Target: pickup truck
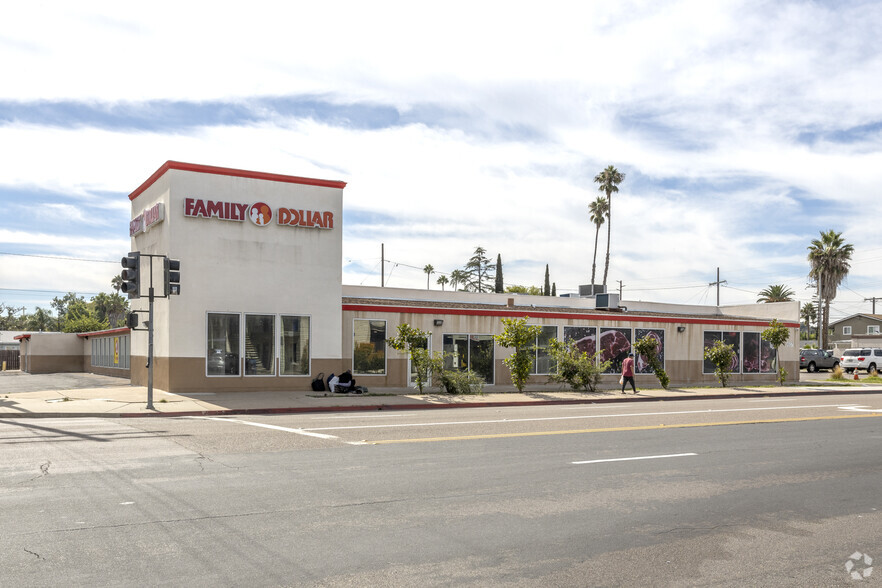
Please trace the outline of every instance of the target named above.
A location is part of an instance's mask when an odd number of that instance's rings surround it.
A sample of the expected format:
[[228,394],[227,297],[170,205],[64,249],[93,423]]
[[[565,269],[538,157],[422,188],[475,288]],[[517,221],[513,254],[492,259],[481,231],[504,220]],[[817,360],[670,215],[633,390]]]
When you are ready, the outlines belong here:
[[802,349],[800,352],[800,369],[805,369],[810,373],[816,372],[820,369],[833,369],[840,364],[840,359],[834,356],[831,351],[827,351],[815,349]]

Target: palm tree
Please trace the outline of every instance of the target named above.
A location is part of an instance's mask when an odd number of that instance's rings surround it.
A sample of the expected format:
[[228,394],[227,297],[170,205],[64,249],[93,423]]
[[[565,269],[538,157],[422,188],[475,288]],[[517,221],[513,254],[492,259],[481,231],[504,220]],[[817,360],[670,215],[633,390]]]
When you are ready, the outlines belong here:
[[772,285],[759,292],[758,303],[789,302],[792,300],[794,293],[791,289],[784,285]]
[[460,284],[465,284],[468,276],[466,274],[463,270],[455,269],[450,274],[450,282],[453,289],[455,292]]
[[436,283],[442,286],[442,291],[444,291],[445,287],[445,286],[449,281],[447,277],[447,276],[442,274],[437,280]]
[[590,284],[595,284],[596,266],[596,258],[599,234],[599,229],[604,223],[609,211],[607,199],[602,196],[598,196],[595,201],[589,205],[590,218],[591,222],[595,224],[596,228],[595,239],[594,254],[592,266],[592,271]]
[[594,182],[599,183],[598,190],[606,194],[607,204],[607,224],[608,232],[606,258],[602,285],[606,287],[608,274],[610,253],[611,227],[611,195],[618,192],[618,186],[625,178],[625,174],[620,173],[613,165],[610,165],[594,178]]
[[123,281],[121,275],[116,275],[118,276],[114,276],[111,282],[112,288],[118,293],[122,290]]
[[435,272],[434,268],[431,264],[427,264],[423,269],[423,270],[427,275],[427,290],[430,289],[430,278],[431,274]]
[[819,349],[826,349],[829,324],[829,313],[831,302],[835,298],[838,287],[847,275],[850,269],[850,262],[854,249],[853,245],[845,243],[841,234],[831,230],[820,233],[820,239],[812,240],[807,258],[811,265],[809,276],[815,279],[823,306],[822,319],[819,334]]
[[800,310],[800,318],[805,319],[806,329],[806,336],[810,339],[810,333],[811,323],[817,319],[817,312],[813,303],[809,302],[803,304]]

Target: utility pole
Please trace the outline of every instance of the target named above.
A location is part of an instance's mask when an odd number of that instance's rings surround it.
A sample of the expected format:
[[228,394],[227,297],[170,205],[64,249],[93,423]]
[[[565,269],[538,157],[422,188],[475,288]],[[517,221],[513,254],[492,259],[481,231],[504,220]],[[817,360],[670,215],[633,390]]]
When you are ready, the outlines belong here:
[[726,280],[720,281],[720,269],[718,266],[716,269],[716,276],[717,278],[715,282],[708,283],[710,287],[716,285],[716,304],[719,308],[720,302],[720,284],[728,282]]
[[872,303],[872,314],[876,314],[875,308],[876,302],[876,300],[882,300],[882,298],[878,297],[870,297],[872,298],[867,298],[863,300],[866,301],[871,301]]
[[623,290],[623,285],[622,280],[617,280],[619,284],[619,297],[621,301]]

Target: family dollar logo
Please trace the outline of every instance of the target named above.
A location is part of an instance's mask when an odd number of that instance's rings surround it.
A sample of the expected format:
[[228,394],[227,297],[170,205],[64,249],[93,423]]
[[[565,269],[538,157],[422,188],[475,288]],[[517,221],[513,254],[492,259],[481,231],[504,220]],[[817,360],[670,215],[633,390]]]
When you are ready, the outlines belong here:
[[249,218],[256,226],[267,226],[272,220],[272,216],[273,216],[271,208],[266,203],[260,202],[252,204],[249,210]]

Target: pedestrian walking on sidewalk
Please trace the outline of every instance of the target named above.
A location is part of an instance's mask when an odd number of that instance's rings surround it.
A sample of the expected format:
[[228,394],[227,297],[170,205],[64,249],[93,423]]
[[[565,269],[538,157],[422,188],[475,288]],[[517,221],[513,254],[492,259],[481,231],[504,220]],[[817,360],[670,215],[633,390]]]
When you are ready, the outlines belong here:
[[634,394],[637,394],[634,376],[634,354],[632,351],[623,362],[622,367],[622,377],[621,381],[622,385],[622,392],[624,395],[626,384],[630,383]]

